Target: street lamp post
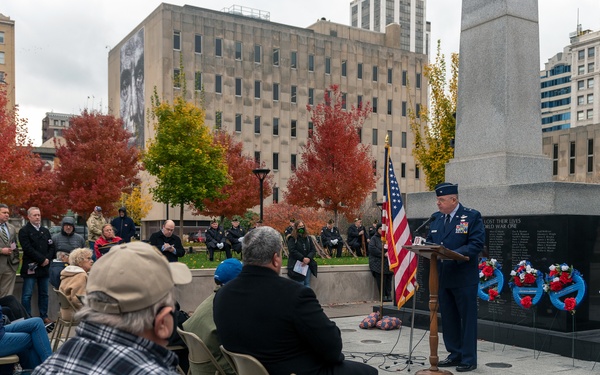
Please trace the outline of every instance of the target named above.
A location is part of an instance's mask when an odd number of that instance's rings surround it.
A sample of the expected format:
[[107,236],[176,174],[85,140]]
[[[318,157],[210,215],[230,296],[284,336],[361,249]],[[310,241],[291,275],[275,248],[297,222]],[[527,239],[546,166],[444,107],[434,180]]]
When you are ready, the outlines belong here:
[[259,179],[260,185],[260,220],[262,223],[263,217],[263,187],[264,181],[267,176],[270,172],[271,171],[270,169],[262,168],[257,168],[259,169],[254,169],[253,172],[258,179]]

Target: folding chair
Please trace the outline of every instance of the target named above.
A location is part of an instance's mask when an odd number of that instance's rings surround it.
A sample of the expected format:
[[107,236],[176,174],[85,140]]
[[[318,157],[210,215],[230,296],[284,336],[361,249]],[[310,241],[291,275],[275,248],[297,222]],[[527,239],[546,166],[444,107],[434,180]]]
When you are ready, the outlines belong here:
[[[226,375],[225,372],[204,342],[194,333],[185,331],[178,327],[177,330],[178,334],[188,347],[189,353],[189,360],[190,364],[203,364],[211,362],[215,369],[215,375]],[[188,373],[191,374],[191,367]]]
[[234,369],[238,375],[270,375],[265,368],[257,359],[250,355],[231,352],[227,350],[221,344],[220,348],[225,357],[230,364]]
[[[53,353],[57,350],[59,345],[61,341],[66,341],[70,336],[72,326],[75,327],[80,323],[74,319],[74,315],[77,310],[62,291],[55,289],[54,290],[58,297],[61,309],[71,310],[71,318],[68,320],[63,319],[60,310],[56,322],[56,326],[52,333],[51,339],[50,341],[53,346],[52,347]],[[62,336],[65,326],[67,329],[66,335],[63,340]]]

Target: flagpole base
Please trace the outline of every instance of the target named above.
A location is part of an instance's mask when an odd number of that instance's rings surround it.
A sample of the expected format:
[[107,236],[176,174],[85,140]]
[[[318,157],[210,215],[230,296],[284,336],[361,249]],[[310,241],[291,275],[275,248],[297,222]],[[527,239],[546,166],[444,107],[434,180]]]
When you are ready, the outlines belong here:
[[420,370],[415,373],[417,375],[453,375],[453,373],[447,370],[440,369],[438,368],[434,370],[434,367],[429,368],[431,369]]

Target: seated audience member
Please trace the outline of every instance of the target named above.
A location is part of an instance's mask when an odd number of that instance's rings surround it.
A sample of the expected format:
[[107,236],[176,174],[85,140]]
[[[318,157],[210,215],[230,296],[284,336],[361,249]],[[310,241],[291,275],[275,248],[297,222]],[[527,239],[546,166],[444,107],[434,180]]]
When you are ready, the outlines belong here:
[[102,234],[95,242],[94,247],[94,251],[96,260],[100,259],[106,253],[111,250],[114,245],[122,243],[123,241],[122,239],[114,234],[114,229],[111,224],[104,224],[102,227]]
[[209,253],[209,260],[212,261],[214,260],[214,252],[223,250],[226,254],[227,259],[232,257],[230,244],[226,242],[225,232],[223,229],[215,219],[211,220],[210,228],[206,232],[206,243],[207,249]]
[[162,229],[152,234],[149,239],[149,243],[160,251],[166,257],[169,262],[177,262],[179,258],[185,256],[185,250],[183,247],[180,237],[175,234],[175,223],[171,220],[167,220],[162,224]]
[[[235,258],[229,258],[220,263],[215,272],[214,279],[216,286],[213,293],[200,304],[193,314],[183,325],[184,330],[194,333],[203,341],[226,373],[229,375],[235,375],[235,372],[224,357],[220,349],[221,342],[219,341],[215,324],[213,318],[213,301],[215,295],[221,287],[238,276],[242,268],[242,263]],[[217,368],[210,362],[206,362],[199,364],[190,364],[191,372],[192,375],[203,374],[214,374]]]
[[363,257],[363,249],[365,255],[368,255],[367,251],[368,241],[367,232],[365,228],[362,224],[362,220],[359,218],[354,219],[354,225],[350,225],[347,231],[347,239],[348,245],[356,254],[358,256]]
[[[80,248],[72,251],[69,256],[69,264],[61,273],[61,281],[60,290],[78,311],[83,305],[80,297],[85,295],[88,273],[91,269],[93,263],[91,250],[84,248]],[[70,320],[74,311],[61,305],[61,317],[65,320]]]
[[0,298],[0,306],[2,307],[4,316],[6,318],[11,322],[21,319],[27,319],[31,317],[27,312],[24,306],[20,303],[18,299],[11,295]]
[[76,330],[77,335],[64,343],[57,351],[32,373],[41,375],[53,373],[60,374],[89,375],[90,373],[108,375],[134,374],[177,375],[177,356],[165,347],[175,327],[173,314],[175,310],[175,285],[189,284],[193,276],[185,264],[177,262],[168,262],[164,256],[151,245],[140,241],[118,245],[94,264],[88,278],[84,307],[75,315],[80,322]]
[[56,259],[55,259],[50,263],[49,272],[49,281],[51,285],[52,285],[54,289],[59,289],[60,285],[60,274],[69,264],[69,252],[63,251],[57,251],[56,255]]
[[20,366],[24,369],[34,369],[49,357],[52,353],[47,331],[41,318],[37,317],[13,322],[4,326],[2,308],[0,305],[0,357],[18,354]]
[[338,258],[342,256],[343,247],[344,243],[338,228],[334,226],[334,222],[331,218],[325,227],[322,228],[321,233],[321,241],[323,245],[327,250],[330,256],[334,257],[334,249],[336,250],[335,255]]
[[325,314],[313,290],[289,279],[280,277],[282,262],[282,244],[281,235],[273,228],[266,226],[254,229],[245,236],[243,243],[243,253],[244,265],[239,276],[223,286],[215,296],[213,313],[219,339],[224,347],[233,352],[249,354],[262,363],[270,374],[289,374],[293,373],[307,375],[327,374],[338,375],[377,375],[377,370],[366,364],[344,360],[340,330]]
[[232,220],[232,227],[227,231],[227,235],[226,237],[230,244],[231,244],[232,250],[239,254],[242,249],[242,243],[244,236],[246,232],[243,227],[240,226],[240,221],[238,217],[234,217]]

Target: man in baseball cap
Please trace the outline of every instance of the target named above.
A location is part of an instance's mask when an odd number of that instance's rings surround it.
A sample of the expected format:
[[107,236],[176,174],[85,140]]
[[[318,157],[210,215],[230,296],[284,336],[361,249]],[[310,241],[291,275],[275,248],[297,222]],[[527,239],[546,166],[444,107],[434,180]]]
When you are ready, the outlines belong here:
[[190,271],[184,263],[170,263],[152,246],[143,242],[134,242],[115,246],[104,256],[96,262],[88,278],[84,307],[75,315],[80,322],[77,328],[77,336],[66,341],[55,354],[34,370],[36,374],[54,373],[89,374],[92,369],[96,372],[111,375],[136,373],[153,374],[178,374],[176,369],[178,362],[176,355],[165,348],[176,324],[173,314],[175,310],[174,286],[191,283],[192,277]]
[[[224,285],[238,276],[242,269],[242,263],[236,258],[230,258],[221,262],[215,270],[214,279],[216,286],[214,292],[201,303],[190,318],[183,323],[184,330],[195,333],[204,342],[223,369],[226,374],[236,374],[224,357],[220,349],[221,342],[218,338],[216,328],[213,317],[213,303],[214,297],[222,285]],[[195,374],[215,374],[216,368],[210,361],[203,363],[190,363],[191,372]]]

